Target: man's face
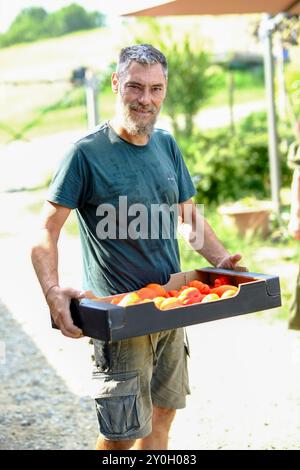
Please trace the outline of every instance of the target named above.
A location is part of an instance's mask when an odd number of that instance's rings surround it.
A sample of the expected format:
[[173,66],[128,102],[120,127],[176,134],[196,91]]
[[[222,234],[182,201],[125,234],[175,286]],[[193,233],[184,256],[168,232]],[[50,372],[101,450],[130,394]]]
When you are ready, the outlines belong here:
[[166,94],[167,83],[163,71],[161,64],[145,65],[134,61],[130,64],[129,68],[124,76],[118,77],[115,72],[112,78],[113,90],[119,93],[118,98],[118,110],[122,115],[123,124],[127,132],[132,135],[149,135],[152,131]]

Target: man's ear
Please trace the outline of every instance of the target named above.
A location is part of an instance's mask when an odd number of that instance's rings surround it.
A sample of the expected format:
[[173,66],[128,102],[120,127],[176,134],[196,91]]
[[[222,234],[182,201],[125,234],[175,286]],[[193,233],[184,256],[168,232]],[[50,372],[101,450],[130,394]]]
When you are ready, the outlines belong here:
[[113,72],[112,75],[111,79],[112,85],[112,89],[115,94],[117,94],[118,93],[119,83],[118,77],[116,72]]

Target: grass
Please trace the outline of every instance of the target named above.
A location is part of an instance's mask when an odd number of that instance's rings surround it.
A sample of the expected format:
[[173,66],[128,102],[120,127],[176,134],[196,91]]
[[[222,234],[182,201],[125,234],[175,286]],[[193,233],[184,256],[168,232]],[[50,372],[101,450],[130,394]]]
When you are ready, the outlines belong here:
[[[74,129],[85,129],[87,125],[86,107],[81,105],[76,106],[57,108],[44,113],[42,108],[28,111],[26,117],[19,115],[16,117],[11,116],[7,118],[4,127],[0,124],[0,144],[4,144],[13,140],[13,133],[21,132],[27,126],[23,133],[23,138],[29,140],[33,138]],[[107,93],[100,96],[99,101],[99,113],[101,122],[112,117],[114,110],[114,97]]]
[[86,125],[86,118],[85,109],[81,106],[80,106],[67,109],[57,110],[47,113],[41,120],[38,126],[32,127],[29,131],[24,134],[29,139],[30,139],[44,135],[49,135],[67,130],[70,130],[84,128]]
[[[252,86],[248,88],[237,89],[234,94],[234,104],[241,104],[251,102],[259,101],[265,99],[265,91],[264,87],[260,86],[254,87]],[[209,107],[228,106],[229,99],[228,98],[228,93],[226,89],[222,89],[213,96],[205,107]]]

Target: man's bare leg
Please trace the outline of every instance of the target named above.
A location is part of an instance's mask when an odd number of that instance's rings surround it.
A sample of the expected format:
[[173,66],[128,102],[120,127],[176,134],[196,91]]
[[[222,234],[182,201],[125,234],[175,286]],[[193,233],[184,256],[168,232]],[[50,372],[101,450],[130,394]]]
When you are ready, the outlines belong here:
[[176,410],[172,409],[164,408],[153,406],[152,426],[152,430],[151,434],[141,439],[137,439],[135,444],[132,450],[168,450],[168,445],[169,431],[172,423],[176,414]]
[[135,440],[114,441],[105,439],[101,436],[99,436],[96,446],[96,450],[130,450],[128,449],[137,450],[168,450],[168,440],[170,428],[177,410],[173,409],[164,408],[153,406],[152,427],[152,432],[144,438]]
[[134,440],[126,440],[116,441],[104,439],[102,436],[99,436],[96,445],[96,450],[126,450],[131,449],[136,441]]

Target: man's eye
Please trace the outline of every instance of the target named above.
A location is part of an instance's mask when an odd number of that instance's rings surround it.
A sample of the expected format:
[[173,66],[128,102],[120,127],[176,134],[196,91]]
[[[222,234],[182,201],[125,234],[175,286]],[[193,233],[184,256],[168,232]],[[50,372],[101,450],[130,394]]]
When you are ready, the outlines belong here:
[[153,92],[158,93],[162,91],[162,88],[160,87],[155,87],[151,90],[153,90]]

